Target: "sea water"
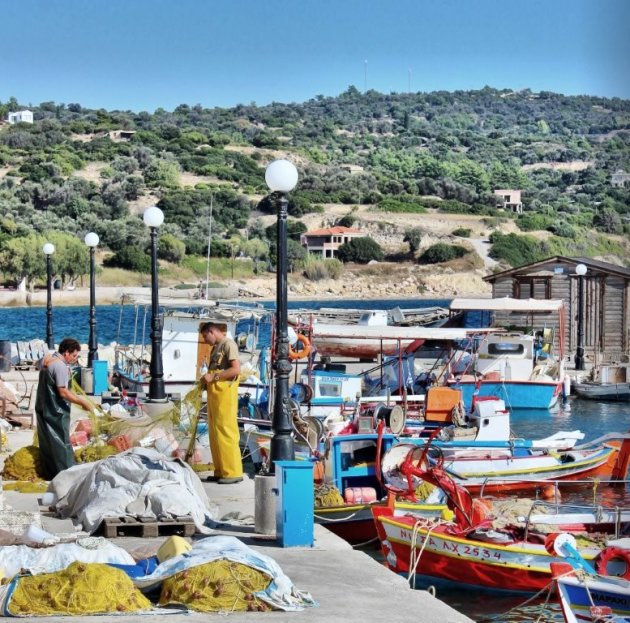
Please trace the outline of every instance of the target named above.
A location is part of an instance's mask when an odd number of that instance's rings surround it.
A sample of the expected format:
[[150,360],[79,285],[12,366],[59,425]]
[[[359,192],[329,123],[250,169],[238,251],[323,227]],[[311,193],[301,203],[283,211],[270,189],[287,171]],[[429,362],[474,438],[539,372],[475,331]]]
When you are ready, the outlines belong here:
[[[144,343],[150,343],[150,307],[127,305],[116,305],[100,306],[96,305],[96,335],[99,344],[107,345],[114,341],[124,345]],[[0,308],[0,340],[27,341],[46,338],[46,308],[42,307]],[[316,310],[322,307],[341,309],[383,309],[387,310],[397,307],[404,309],[412,309],[437,306],[448,307],[449,299],[393,299],[391,300],[322,300],[288,301],[288,309],[309,309]],[[78,306],[76,307],[53,307],[53,332],[56,343],[66,336],[73,337],[86,344],[89,336],[89,306]],[[269,319],[260,326],[259,337],[262,346],[269,342],[271,334]],[[275,302],[264,302],[262,308],[271,311],[275,310]],[[247,323],[243,322],[242,330],[247,331]]]

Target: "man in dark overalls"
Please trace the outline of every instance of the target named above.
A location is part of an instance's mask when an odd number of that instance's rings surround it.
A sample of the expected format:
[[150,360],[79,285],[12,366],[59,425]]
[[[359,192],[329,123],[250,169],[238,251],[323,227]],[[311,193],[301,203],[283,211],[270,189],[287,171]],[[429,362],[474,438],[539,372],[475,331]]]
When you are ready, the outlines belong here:
[[43,463],[45,478],[51,480],[60,472],[74,465],[74,456],[70,440],[70,403],[77,404],[87,411],[91,410],[92,405],[86,398],[78,396],[68,388],[71,375],[71,365],[77,361],[81,348],[80,344],[75,338],[63,338],[56,352],[47,354],[41,362],[35,409],[37,417],[37,433],[40,451]]

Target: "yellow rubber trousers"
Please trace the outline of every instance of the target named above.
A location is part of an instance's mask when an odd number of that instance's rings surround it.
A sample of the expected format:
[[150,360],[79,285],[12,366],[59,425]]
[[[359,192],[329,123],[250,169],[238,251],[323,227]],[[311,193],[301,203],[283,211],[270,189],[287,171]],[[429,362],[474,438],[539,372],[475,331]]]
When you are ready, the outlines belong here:
[[217,381],[207,384],[209,438],[214,468],[214,475],[220,478],[238,478],[243,476],[243,470],[239,442],[240,436],[237,419],[238,401],[238,381]]

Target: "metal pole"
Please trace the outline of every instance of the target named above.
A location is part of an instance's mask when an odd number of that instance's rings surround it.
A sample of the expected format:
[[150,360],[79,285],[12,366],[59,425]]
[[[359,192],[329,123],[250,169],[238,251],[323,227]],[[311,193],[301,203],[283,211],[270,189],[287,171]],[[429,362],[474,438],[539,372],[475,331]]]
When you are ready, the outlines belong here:
[[162,328],[159,316],[158,275],[157,248],[157,239],[158,233],[156,227],[150,227],[151,245],[151,266],[152,288],[152,296],[151,341],[152,348],[151,352],[149,394],[149,400],[165,400],[166,396],[164,387],[162,357]]
[[51,256],[49,253],[46,257],[47,267],[47,309],[46,313],[47,319],[47,326],[46,330],[47,340],[47,345],[49,350],[54,350],[53,326],[52,321],[52,263]]
[[581,274],[578,278],[579,289],[578,292],[578,311],[577,334],[577,349],[575,357],[575,370],[584,370],[584,291],[584,278]]
[[90,246],[90,300],[89,323],[88,359],[88,367],[92,367],[93,360],[98,359],[98,349],[96,335],[95,293],[95,248]]
[[277,221],[277,272],[276,323],[276,354],[274,366],[276,377],[272,427],[273,434],[270,447],[271,473],[275,472],[275,460],[295,460],[294,445],[292,434],[292,425],[289,418],[289,377],[292,367],[289,358],[288,322],[287,301],[287,216],[288,200],[285,193],[277,193],[276,198],[278,216]]

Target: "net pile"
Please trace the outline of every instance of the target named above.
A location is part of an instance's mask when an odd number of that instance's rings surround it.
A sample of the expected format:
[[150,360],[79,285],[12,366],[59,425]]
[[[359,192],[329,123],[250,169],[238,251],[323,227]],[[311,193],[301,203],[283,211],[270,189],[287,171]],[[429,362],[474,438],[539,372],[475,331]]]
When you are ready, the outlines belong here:
[[[195,443],[195,433],[202,408],[202,396],[205,389],[203,383],[198,383],[180,400],[174,401],[171,407],[159,414],[150,416],[142,411],[141,404],[128,412],[121,406],[114,405],[107,414],[101,406],[92,402],[92,409],[89,414],[92,441],[88,444],[88,448],[98,444],[104,440],[119,452],[135,446],[154,447],[167,456],[179,455],[183,446],[186,457],[192,455]],[[76,382],[73,386],[73,391],[91,400]]]
[[43,467],[41,458],[39,448],[35,446],[27,446],[18,450],[12,455],[7,458],[4,465],[4,469],[2,473],[3,477],[8,480],[25,481],[34,481],[43,479]]
[[45,493],[48,488],[48,484],[43,480],[41,481],[27,481],[9,482],[3,483],[2,488],[4,490],[13,490],[24,493]]
[[224,560],[217,560],[212,562],[193,567],[172,576],[163,582],[159,601],[159,605],[182,604],[192,610],[203,612],[264,611],[272,610],[270,606],[254,594],[263,590],[270,584],[270,577],[261,571],[241,563]]
[[345,502],[340,492],[335,486],[327,484],[320,485],[315,485],[314,490],[314,508],[328,508],[343,505]]
[[117,453],[116,450],[113,446],[105,444],[100,445],[96,444],[92,444],[87,446],[76,449],[74,453],[75,459],[77,463],[88,463],[100,460]]
[[9,612],[16,616],[73,615],[132,612],[151,609],[151,604],[133,584],[130,578],[122,571],[106,564],[74,562],[64,570],[59,572],[18,578],[16,586],[8,605]]

